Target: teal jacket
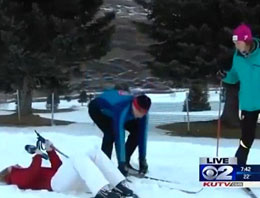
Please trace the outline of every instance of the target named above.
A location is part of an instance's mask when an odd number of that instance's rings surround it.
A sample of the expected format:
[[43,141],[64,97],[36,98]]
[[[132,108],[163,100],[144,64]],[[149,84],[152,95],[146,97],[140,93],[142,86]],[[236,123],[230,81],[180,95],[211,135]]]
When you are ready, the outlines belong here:
[[260,47],[260,43],[259,39],[253,38],[256,45],[256,49],[247,56],[243,56],[238,50],[236,50],[233,57],[233,61],[231,70],[227,72],[227,76],[223,80],[223,82],[231,84],[235,84],[240,82],[239,99],[239,106],[241,110],[249,111],[253,111],[260,110]]

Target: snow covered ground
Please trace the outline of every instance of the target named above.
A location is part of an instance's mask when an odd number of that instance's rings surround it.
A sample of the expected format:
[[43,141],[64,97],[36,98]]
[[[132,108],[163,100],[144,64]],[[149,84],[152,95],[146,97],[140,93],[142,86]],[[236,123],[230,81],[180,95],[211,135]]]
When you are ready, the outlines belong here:
[[[151,111],[151,115],[150,132],[148,144],[148,154],[147,158],[149,166],[149,176],[174,181],[170,184],[143,179],[129,178],[134,182],[129,184],[141,198],[156,198],[160,197],[167,198],[218,198],[227,197],[246,198],[247,196],[241,189],[205,189],[196,195],[186,194],[177,190],[172,190],[168,188],[180,188],[194,190],[200,189],[201,185],[199,182],[199,157],[214,157],[216,152],[216,140],[212,138],[195,138],[173,137],[164,135],[163,131],[155,128],[155,124],[165,123],[164,118],[167,117],[167,122],[179,121],[181,116],[182,122],[185,114],[181,112],[182,107],[185,96],[185,92],[179,92],[175,94],[151,94],[153,105]],[[68,155],[87,149],[91,146],[100,145],[102,134],[92,122],[88,116],[86,106],[81,107],[76,101],[62,102],[60,106],[64,108],[74,107],[75,111],[55,114],[56,119],[67,120],[77,122],[67,126],[39,127],[0,127],[0,150],[1,154],[0,169],[13,164],[19,164],[26,167],[30,162],[31,156],[24,151],[24,144],[34,144],[36,139],[34,129],[38,130],[45,137],[53,141],[56,146],[62,151]],[[66,194],[44,191],[20,190],[15,186],[0,185],[0,198],[9,198],[91,198],[90,194],[75,192]],[[192,113],[193,120],[201,120],[217,118],[218,110],[218,94],[214,92],[210,92],[210,100],[213,110],[211,111]],[[219,154],[222,157],[233,157],[238,144],[238,140],[221,139]],[[248,163],[253,164],[260,163],[259,155],[260,149],[260,143],[258,139],[254,144],[249,157]],[[0,114],[10,114],[7,110],[11,110],[15,108],[14,104],[7,104],[0,107]],[[33,108],[45,109],[45,103],[34,103]],[[132,160],[132,164],[137,167],[138,163],[138,157],[136,152]],[[49,113],[39,114],[44,117],[51,117]],[[115,153],[112,159],[116,166]],[[255,191],[260,197],[260,190],[255,189]],[[44,166],[49,166],[48,162],[44,162]]]

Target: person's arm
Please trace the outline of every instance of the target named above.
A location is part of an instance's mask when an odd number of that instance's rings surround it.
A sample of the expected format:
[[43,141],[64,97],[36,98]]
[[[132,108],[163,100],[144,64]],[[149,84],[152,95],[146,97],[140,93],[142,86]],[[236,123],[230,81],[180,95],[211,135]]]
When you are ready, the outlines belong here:
[[129,109],[128,110],[128,106],[127,106],[122,109],[117,111],[114,115],[113,122],[113,126],[115,138],[115,145],[117,157],[119,164],[125,163],[126,159],[125,154],[125,131],[124,126],[127,114]]
[[33,172],[38,172],[38,171],[41,167],[42,162],[42,158],[40,154],[36,154],[33,158],[33,159],[30,165],[27,169],[32,172],[35,173]]
[[50,163],[51,163],[51,168],[56,171],[57,171],[60,166],[62,165],[62,161],[61,160],[57,154],[55,150],[55,148],[53,144],[50,140],[46,139],[44,145],[45,143],[45,148],[48,154]]
[[62,162],[58,155],[54,149],[53,149],[49,151],[47,151],[51,165],[51,168],[55,170],[56,172],[58,169],[62,164]]
[[144,117],[139,120],[138,127],[138,143],[139,155],[139,159],[145,159],[146,157],[147,144],[148,130],[147,131],[148,127],[148,123],[149,115],[145,115]]

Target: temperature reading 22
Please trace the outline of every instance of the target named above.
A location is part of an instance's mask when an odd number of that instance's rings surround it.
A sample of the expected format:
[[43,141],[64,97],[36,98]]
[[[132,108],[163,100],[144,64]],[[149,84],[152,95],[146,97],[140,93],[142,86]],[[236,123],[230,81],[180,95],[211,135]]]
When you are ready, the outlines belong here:
[[249,180],[250,178],[250,174],[244,174],[243,177],[244,180]]

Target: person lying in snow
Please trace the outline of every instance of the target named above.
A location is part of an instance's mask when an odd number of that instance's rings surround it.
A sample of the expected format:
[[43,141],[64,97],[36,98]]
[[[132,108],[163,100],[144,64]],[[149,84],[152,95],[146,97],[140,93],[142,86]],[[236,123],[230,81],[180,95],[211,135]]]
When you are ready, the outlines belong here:
[[[57,154],[52,143],[48,140],[45,141],[45,147],[48,154],[51,167],[41,167],[43,152],[37,148],[35,150],[35,155],[32,160],[31,165],[27,168],[23,168],[18,165],[8,167],[0,172],[0,181],[5,182],[3,183],[16,185],[21,189],[30,189],[37,190],[44,189],[57,192],[80,191],[87,192],[89,189],[95,196],[95,198],[119,198],[122,196],[128,197],[133,195],[133,191],[128,188],[125,184],[125,178],[104,153],[98,148],[92,148],[87,152],[82,154],[78,154],[72,157],[61,160]],[[113,186],[112,191],[108,186]]]

